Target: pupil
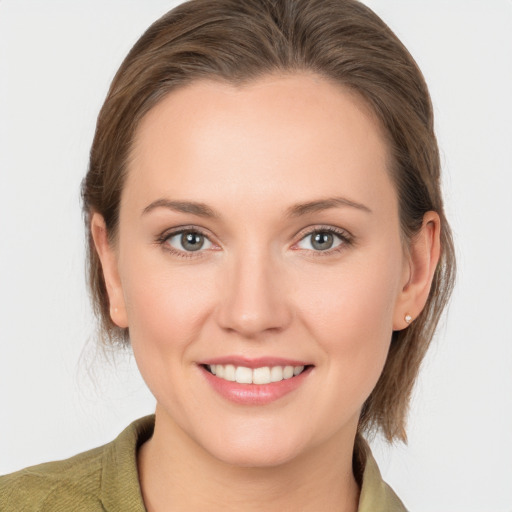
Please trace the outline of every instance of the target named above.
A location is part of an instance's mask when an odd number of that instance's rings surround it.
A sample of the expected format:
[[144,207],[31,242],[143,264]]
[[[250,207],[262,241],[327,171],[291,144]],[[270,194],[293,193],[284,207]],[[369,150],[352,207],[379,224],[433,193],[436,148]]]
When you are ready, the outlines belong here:
[[183,247],[187,250],[191,251],[195,251],[199,250],[202,246],[204,242],[204,238],[201,234],[192,232],[187,232],[182,234],[181,241]]
[[331,233],[323,232],[317,232],[313,237],[312,246],[316,249],[323,250],[327,250],[332,246],[333,242],[333,236]]

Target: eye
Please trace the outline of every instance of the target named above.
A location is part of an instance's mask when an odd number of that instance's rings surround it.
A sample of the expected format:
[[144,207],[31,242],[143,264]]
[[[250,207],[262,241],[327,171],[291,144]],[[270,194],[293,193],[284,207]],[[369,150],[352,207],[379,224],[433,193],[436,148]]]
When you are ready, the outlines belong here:
[[165,237],[165,242],[175,250],[181,252],[194,252],[199,251],[202,249],[210,249],[213,245],[211,241],[203,234],[195,230],[191,229],[173,233]]
[[298,242],[297,247],[301,249],[316,251],[328,251],[332,249],[335,249],[342,245],[350,242],[348,235],[332,228],[325,229],[317,229],[307,234]]

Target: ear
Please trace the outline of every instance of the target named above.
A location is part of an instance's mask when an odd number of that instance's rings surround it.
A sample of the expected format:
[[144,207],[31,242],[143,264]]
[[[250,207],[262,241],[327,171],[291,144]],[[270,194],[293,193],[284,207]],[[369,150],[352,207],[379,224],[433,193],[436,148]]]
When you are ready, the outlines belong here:
[[106,225],[102,215],[98,213],[93,213],[91,220],[91,231],[96,250],[100,259],[104,278],[109,299],[111,320],[119,327],[124,328],[128,327],[124,296],[121,281],[119,276],[117,255],[115,249],[109,241]]
[[418,234],[414,237],[409,246],[404,274],[403,286],[396,302],[393,321],[393,330],[400,330],[406,328],[422,311],[428,298],[433,278],[440,256],[440,217],[435,211],[429,211],[424,216],[422,226]]

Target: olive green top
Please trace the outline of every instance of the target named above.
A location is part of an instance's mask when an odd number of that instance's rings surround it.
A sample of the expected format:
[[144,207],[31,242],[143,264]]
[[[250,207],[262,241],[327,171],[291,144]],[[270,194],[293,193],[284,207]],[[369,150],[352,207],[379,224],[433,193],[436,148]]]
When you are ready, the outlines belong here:
[[[151,437],[154,427],[154,414],[135,421],[110,443],[65,460],[46,463],[24,469],[14,473],[0,477],[0,511],[5,512],[146,512],[142,497],[138,478],[136,456],[138,447]],[[358,512],[406,512],[405,508],[393,491],[382,479],[378,468],[367,445],[362,441],[366,462],[362,471],[362,484]]]

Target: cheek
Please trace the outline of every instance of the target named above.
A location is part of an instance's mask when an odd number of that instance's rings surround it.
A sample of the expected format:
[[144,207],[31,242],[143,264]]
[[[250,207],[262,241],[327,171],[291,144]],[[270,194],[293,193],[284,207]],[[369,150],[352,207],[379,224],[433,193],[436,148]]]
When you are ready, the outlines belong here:
[[393,264],[389,265],[371,266],[363,263],[339,268],[332,268],[327,272],[323,269],[309,272],[308,278],[303,280],[301,286],[296,287],[299,306],[309,318],[310,324],[333,334],[327,338],[343,338],[344,333],[357,332],[365,335],[360,341],[385,330],[391,332],[393,311],[397,295],[399,273],[397,265]]
[[213,287],[207,285],[212,280],[205,277],[205,272],[199,269],[194,272],[177,269],[159,261],[141,255],[125,262],[123,287],[128,317],[131,345],[137,365],[142,376],[158,403],[171,404],[176,417],[186,418],[187,404],[183,402],[182,397],[188,397],[188,406],[195,400],[190,395],[187,382],[183,377],[183,373],[193,364],[191,354],[211,308]]
[[358,389],[367,396],[376,384],[385,363],[393,329],[393,315],[400,275],[400,259],[390,256],[386,261],[385,257],[376,258],[372,265],[369,261],[361,261],[353,265],[315,272],[311,272],[309,277],[298,289],[297,302],[303,322],[322,350],[327,364],[331,366],[333,377],[342,380],[344,387],[351,384],[356,395]]
[[174,351],[183,351],[197,336],[205,317],[210,309],[214,290],[210,272],[205,269],[197,268],[192,272],[167,265],[164,259],[146,258],[142,256],[125,262],[123,287],[130,331],[130,336],[133,345],[142,344],[149,350],[155,350],[162,353]]

